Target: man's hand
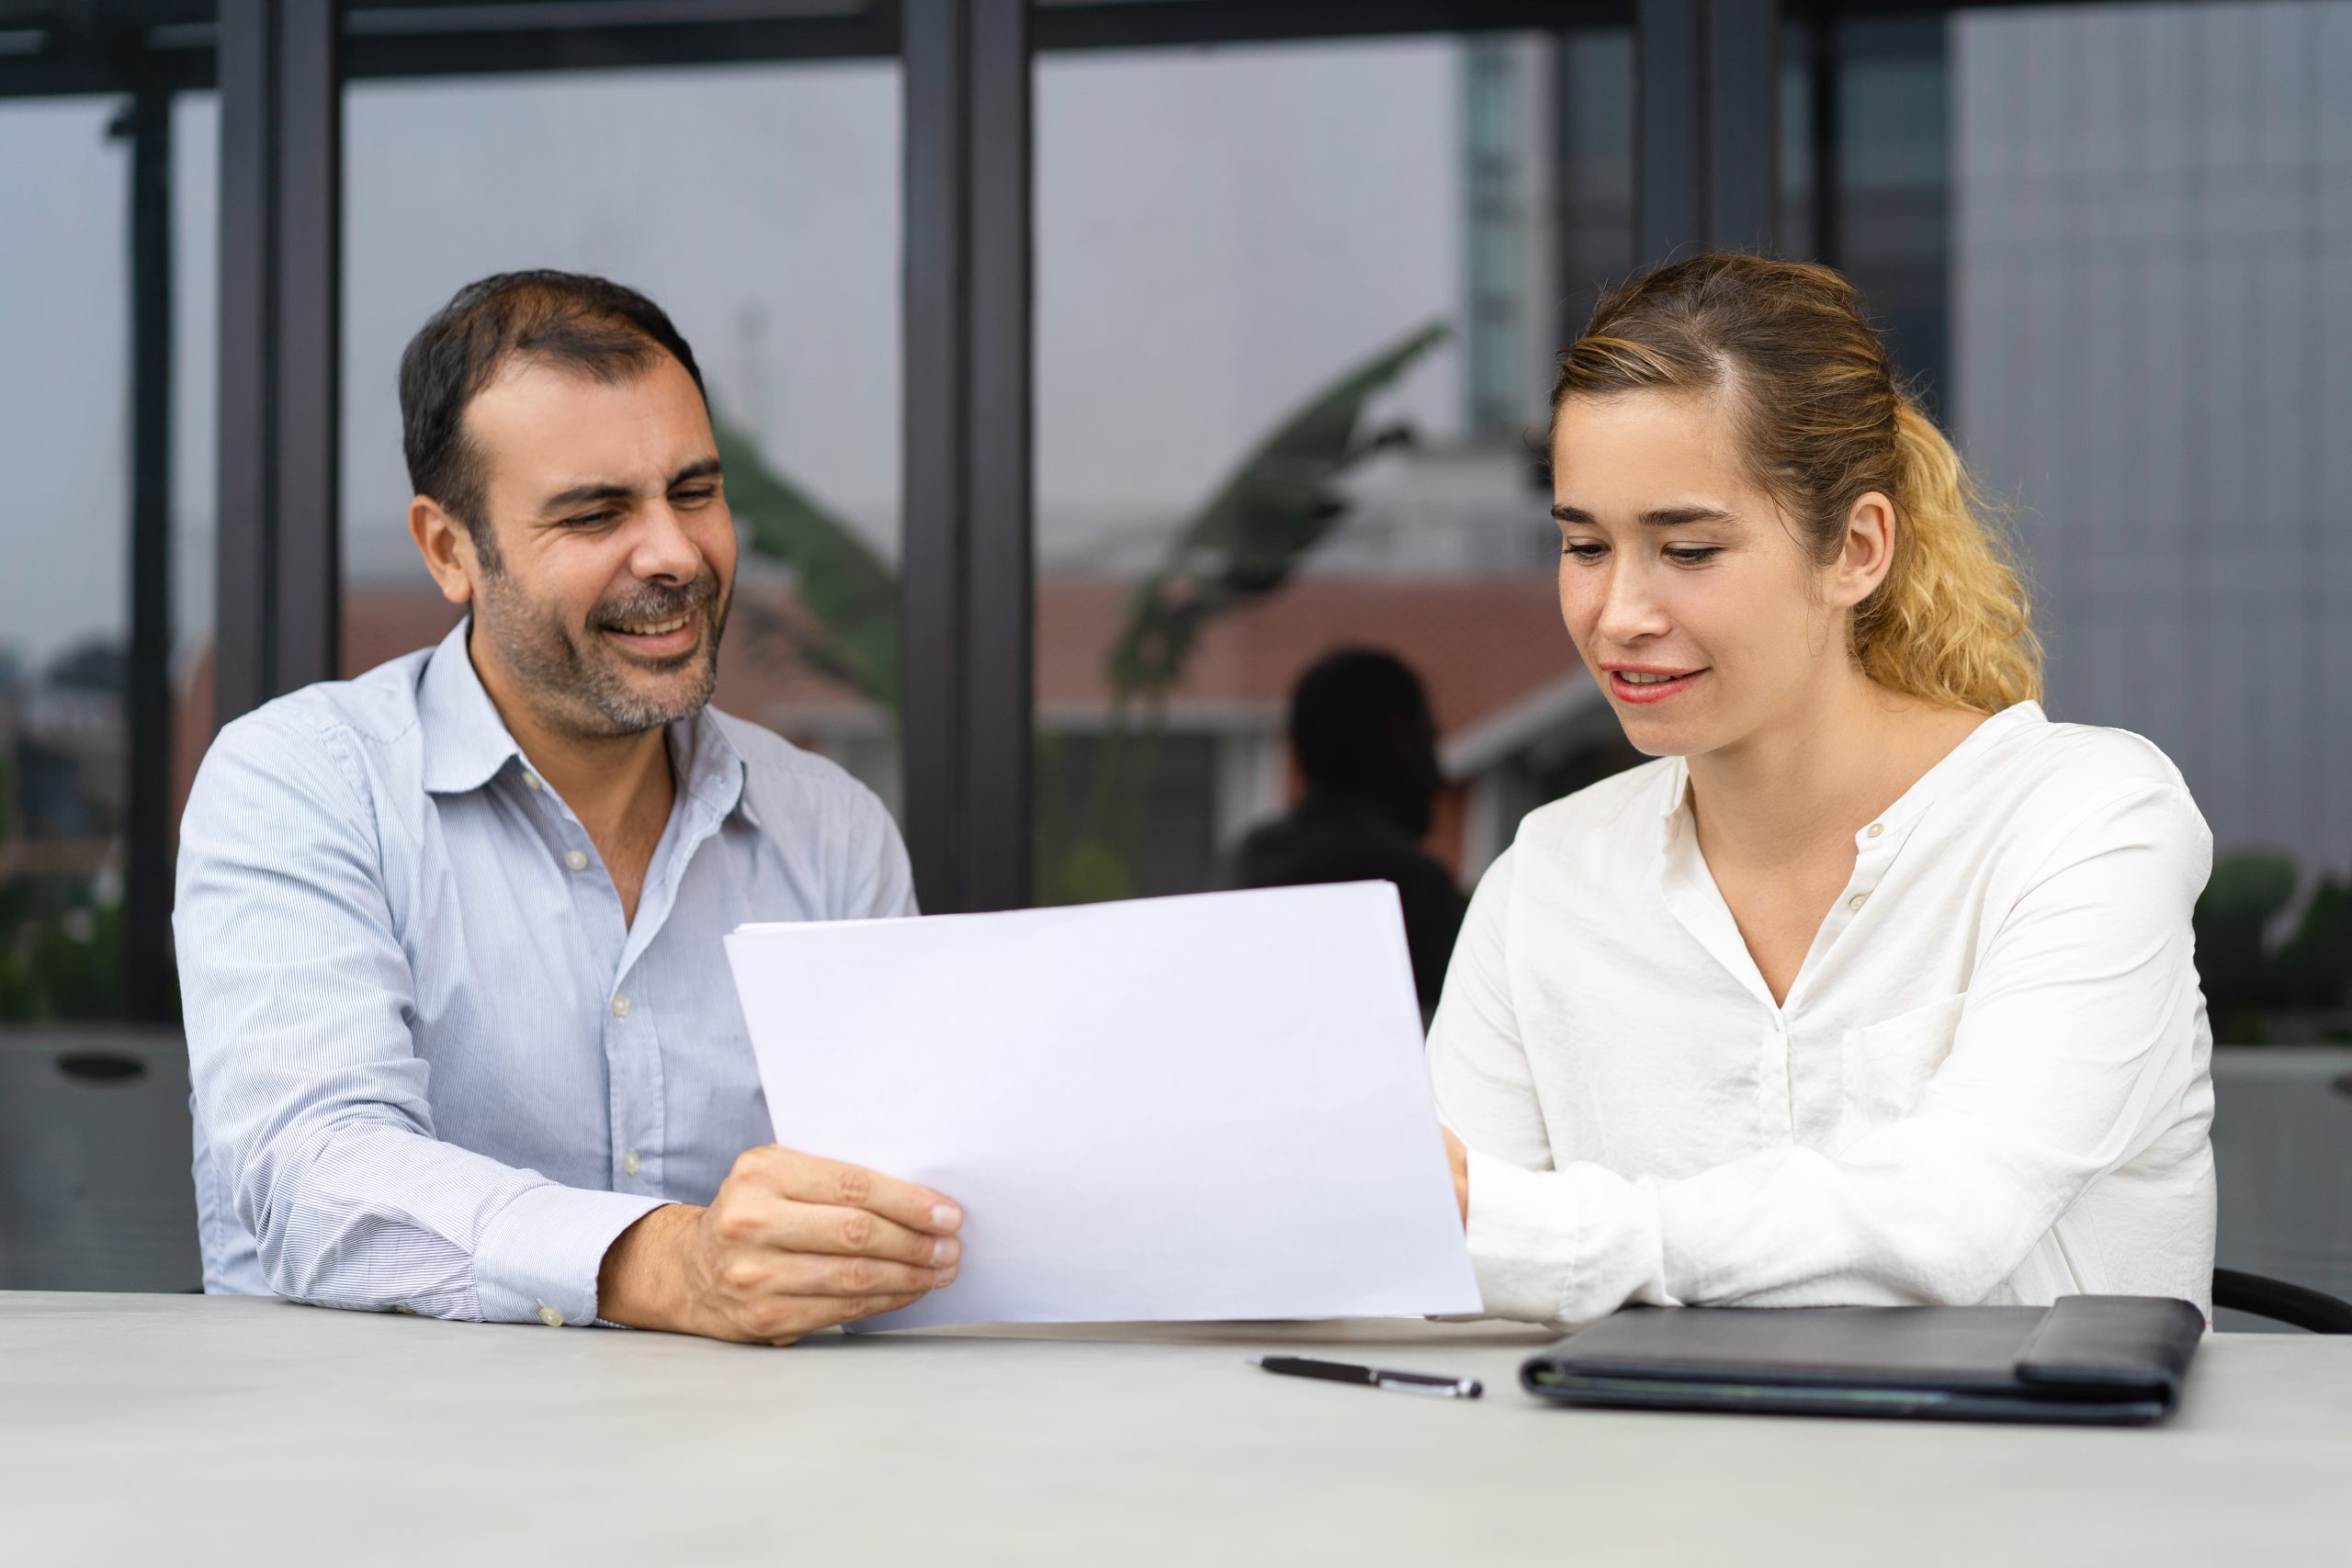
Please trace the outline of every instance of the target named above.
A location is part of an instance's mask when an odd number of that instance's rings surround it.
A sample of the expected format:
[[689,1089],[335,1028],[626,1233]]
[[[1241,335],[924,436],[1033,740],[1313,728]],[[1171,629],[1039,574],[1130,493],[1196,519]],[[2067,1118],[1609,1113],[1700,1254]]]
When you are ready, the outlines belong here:
[[962,1211],[940,1194],[854,1166],[768,1145],[743,1153],[708,1208],[673,1203],[648,1213],[621,1235],[605,1255],[599,1277],[599,1315],[611,1322],[738,1341],[790,1344],[806,1333],[901,1308],[956,1278]]
[[1466,1147],[1450,1128],[1442,1128],[1458,1208],[1466,1230],[1468,1203],[1468,1174]]

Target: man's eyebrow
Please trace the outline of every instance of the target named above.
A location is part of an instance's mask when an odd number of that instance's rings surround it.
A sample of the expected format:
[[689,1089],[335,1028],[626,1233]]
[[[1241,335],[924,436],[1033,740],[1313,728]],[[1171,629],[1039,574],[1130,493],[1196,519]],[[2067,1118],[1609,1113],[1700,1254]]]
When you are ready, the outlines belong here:
[[548,497],[542,502],[541,511],[555,512],[594,502],[629,499],[636,493],[631,488],[611,481],[592,481],[571,487]]
[[[632,499],[637,493],[631,487],[603,479],[576,485],[549,496],[542,504],[542,512],[556,512],[592,502]],[[723,469],[720,459],[713,455],[688,464],[670,477],[665,489],[672,489],[695,479],[718,477]]]
[[[1734,514],[1719,507],[1690,506],[1656,509],[1641,513],[1637,521],[1647,526],[1670,526],[1735,521]],[[1594,525],[1596,519],[1583,509],[1563,503],[1552,507],[1552,514],[1558,523]]]

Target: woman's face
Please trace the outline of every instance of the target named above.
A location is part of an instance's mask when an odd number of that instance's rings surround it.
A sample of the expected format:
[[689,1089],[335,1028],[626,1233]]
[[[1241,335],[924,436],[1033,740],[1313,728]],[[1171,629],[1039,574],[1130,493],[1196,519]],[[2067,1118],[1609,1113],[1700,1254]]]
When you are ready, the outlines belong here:
[[1648,755],[1692,755],[1731,747],[1804,710],[1851,668],[1844,623],[1849,596],[1840,562],[1820,569],[1805,557],[1779,506],[1739,468],[1731,423],[1710,396],[1637,391],[1603,399],[1573,399],[1561,409],[1554,433],[1555,514],[1563,533],[1558,587],[1566,627],[1636,748]]

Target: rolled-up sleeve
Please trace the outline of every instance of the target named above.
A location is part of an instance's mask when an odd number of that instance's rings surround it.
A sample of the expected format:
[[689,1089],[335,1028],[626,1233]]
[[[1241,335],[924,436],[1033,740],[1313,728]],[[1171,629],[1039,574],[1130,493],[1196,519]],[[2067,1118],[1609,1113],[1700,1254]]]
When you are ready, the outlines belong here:
[[1467,1246],[1485,1307],[1493,1315],[1535,1321],[1561,1320],[1596,1280],[1624,1292],[1604,1311],[1631,1301],[1674,1305],[1664,1286],[1656,1192],[1589,1161],[1554,1170],[1547,1132],[1511,997],[1509,962],[1514,850],[1498,858],[1479,883],[1453,957],[1430,1039],[1430,1064],[1440,1114],[1468,1148]]
[[175,924],[196,1107],[238,1216],[254,1236],[266,1281],[278,1293],[311,1303],[472,1319],[594,1322],[599,1266],[613,1239],[663,1200],[571,1188],[435,1139],[426,1065],[413,1049],[413,975],[392,924],[373,813],[354,757],[336,733],[271,710],[232,724],[206,757],[183,820]]

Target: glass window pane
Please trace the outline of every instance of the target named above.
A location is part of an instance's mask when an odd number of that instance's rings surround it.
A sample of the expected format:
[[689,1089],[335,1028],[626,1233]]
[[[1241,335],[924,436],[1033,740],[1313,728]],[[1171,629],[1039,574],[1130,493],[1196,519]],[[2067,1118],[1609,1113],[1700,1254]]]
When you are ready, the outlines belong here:
[[1860,288],[1900,375],[1928,407],[1941,417],[1950,366],[1950,142],[1946,22],[1932,17],[1811,19],[1784,28],[1781,56],[1781,252],[1786,255],[1823,260],[1839,268]]
[[498,271],[548,266],[601,274],[645,291],[668,311],[697,355],[720,434],[744,556],[722,658],[718,705],[841,761],[896,807],[898,791],[894,674],[899,493],[899,73],[895,62],[642,70],[538,77],[354,83],[347,91],[345,410],[343,459],[344,665],[355,672],[432,641],[455,622],[408,540],[395,369],[408,338],[463,284]]
[[2340,912],[2352,898],[2352,626],[2344,610],[2352,588],[2352,6],[2301,2],[1961,13],[1951,26],[1954,164],[1952,267],[1959,429],[1982,479],[2013,505],[2032,567],[2050,661],[2052,716],[2121,727],[2154,739],[2182,770],[2216,839],[2217,867],[2200,920],[2199,960],[2218,1039],[2346,1037],[2352,967]]
[[[1445,37],[1046,58],[1038,65],[1038,897],[1048,903],[1196,889],[1250,876],[1251,834],[1342,786],[1308,788],[1285,742],[1286,705],[1303,672],[1335,649],[1384,649],[1416,672],[1433,710],[1441,775],[1433,802],[1397,755],[1367,760],[1347,786],[1389,849],[1419,847],[1458,886],[1476,880],[1525,808],[1615,763],[1622,740],[1560,625],[1554,576],[1557,547],[1538,450],[1553,357],[1597,278],[1626,265],[1623,35],[1563,52],[1550,37]],[[1601,92],[1559,103],[1564,79]]]
[[0,378],[0,470],[11,475],[11,501],[0,516],[0,553],[13,565],[0,579],[0,1021],[118,1016],[121,1010],[122,888],[128,748],[129,337],[128,158],[126,144],[109,134],[119,98],[0,100],[0,306],[9,373]]
[[172,465],[173,657],[172,812],[175,845],[178,819],[212,734],[212,663],[217,575],[219,326],[219,104],[217,92],[176,94],[174,104]]

